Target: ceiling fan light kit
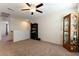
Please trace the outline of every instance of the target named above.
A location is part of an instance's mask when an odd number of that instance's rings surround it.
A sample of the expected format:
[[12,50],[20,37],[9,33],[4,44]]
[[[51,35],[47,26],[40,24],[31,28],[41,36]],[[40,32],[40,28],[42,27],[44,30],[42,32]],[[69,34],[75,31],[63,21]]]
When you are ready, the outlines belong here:
[[30,10],[32,16],[34,13],[35,12],[43,13],[43,12],[37,9],[42,6],[43,6],[43,3],[41,3],[35,6],[36,5],[32,4],[27,3],[25,4],[31,8],[27,9],[22,9],[22,11]]

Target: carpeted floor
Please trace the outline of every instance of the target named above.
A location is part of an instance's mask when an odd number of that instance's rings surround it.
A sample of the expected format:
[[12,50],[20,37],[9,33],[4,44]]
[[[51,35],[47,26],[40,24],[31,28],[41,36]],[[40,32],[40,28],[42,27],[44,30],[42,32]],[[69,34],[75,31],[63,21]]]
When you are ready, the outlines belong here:
[[3,56],[78,56],[79,54],[79,53],[72,53],[68,51],[64,48],[61,46],[60,46],[53,44],[47,43],[40,41],[33,40],[29,39],[30,40],[25,40],[14,43],[7,43],[9,44],[5,43],[7,44],[2,44],[2,42],[0,42],[0,55]]

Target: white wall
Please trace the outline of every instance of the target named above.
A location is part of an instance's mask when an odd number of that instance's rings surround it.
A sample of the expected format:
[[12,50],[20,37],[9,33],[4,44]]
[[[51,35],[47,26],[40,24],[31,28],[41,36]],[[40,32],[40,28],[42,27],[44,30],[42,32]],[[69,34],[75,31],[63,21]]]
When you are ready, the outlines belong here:
[[[34,18],[34,22],[38,23],[38,32],[39,30],[38,34],[39,32],[39,38],[40,36],[41,40],[46,41],[53,43],[62,45],[63,43],[63,17],[68,14],[71,13],[77,12],[75,11],[77,10],[73,9],[69,8],[71,9],[66,9],[55,12],[51,12],[49,13],[45,16]],[[49,9],[49,8],[48,7],[48,9]]]
[[[13,31],[13,40],[14,42],[26,39],[29,39],[30,37],[30,21],[29,23],[28,19],[20,18],[10,17],[6,18],[4,17],[0,17],[0,22],[3,22],[8,21],[9,23],[9,27],[10,31]],[[1,38],[1,32],[0,34],[0,40]]]
[[10,30],[13,31],[13,36],[14,42],[22,40],[29,39],[30,37],[30,21],[29,23],[28,19],[15,18],[11,18],[10,26]]
[[79,3],[77,6],[78,11],[77,9],[78,14],[79,12]]
[[29,39],[29,31],[21,31],[17,30],[17,32],[15,29],[14,33],[14,37],[13,35],[14,39],[14,42],[23,40],[28,39]]

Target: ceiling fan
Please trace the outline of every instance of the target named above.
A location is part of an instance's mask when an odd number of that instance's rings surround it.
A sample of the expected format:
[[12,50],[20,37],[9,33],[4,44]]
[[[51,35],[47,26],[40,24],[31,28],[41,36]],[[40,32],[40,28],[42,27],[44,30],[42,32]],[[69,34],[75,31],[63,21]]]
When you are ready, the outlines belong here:
[[32,16],[34,13],[35,12],[43,13],[43,12],[37,9],[42,6],[43,6],[43,3],[41,3],[37,5],[36,6],[32,4],[27,3],[25,4],[31,8],[27,9],[22,9],[22,11],[30,10]]

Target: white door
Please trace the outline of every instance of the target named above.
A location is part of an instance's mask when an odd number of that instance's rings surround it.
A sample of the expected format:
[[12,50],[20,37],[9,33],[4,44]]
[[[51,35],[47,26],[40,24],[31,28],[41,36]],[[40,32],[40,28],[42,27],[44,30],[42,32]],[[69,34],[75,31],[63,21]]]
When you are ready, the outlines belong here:
[[[0,23],[0,36],[2,41],[7,41],[7,37],[6,32],[9,32],[8,31],[8,26],[5,25],[8,23]],[[6,30],[7,28],[7,31]]]

